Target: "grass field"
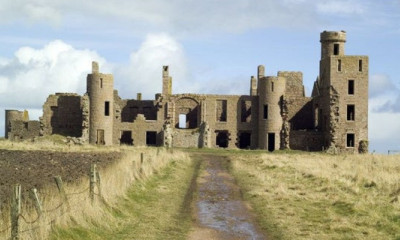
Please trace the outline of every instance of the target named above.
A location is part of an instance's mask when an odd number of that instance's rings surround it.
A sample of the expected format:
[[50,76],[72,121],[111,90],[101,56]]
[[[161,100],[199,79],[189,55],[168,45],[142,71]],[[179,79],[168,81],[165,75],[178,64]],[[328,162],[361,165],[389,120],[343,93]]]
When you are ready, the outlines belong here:
[[195,162],[179,160],[170,161],[166,167],[162,169],[154,175],[143,181],[139,181],[133,184],[124,195],[115,202],[114,207],[105,209],[108,214],[99,219],[91,218],[83,225],[79,223],[68,224],[65,228],[61,227],[56,228],[52,233],[50,239],[160,239],[185,239],[191,225],[191,210],[190,205],[192,196],[191,185],[196,167]]
[[[40,150],[62,152],[67,156],[72,153],[120,152],[121,158],[99,170],[101,178],[100,190],[95,188],[95,202],[91,202],[88,191],[89,181],[87,175],[68,183],[64,183],[65,191],[68,197],[68,205],[55,188],[43,189],[38,193],[43,206],[43,214],[39,217],[29,202],[22,202],[22,216],[20,220],[20,239],[84,239],[132,239],[132,236],[142,236],[141,239],[162,239],[166,236],[170,239],[176,239],[176,236],[184,236],[184,232],[188,231],[189,225],[184,223],[190,220],[190,208],[186,206],[190,200],[187,194],[195,168],[187,154],[177,150],[171,151],[161,148],[103,147],[87,145],[83,146],[66,146],[63,142],[55,143],[49,140],[32,143],[16,143],[5,140],[0,141],[0,149],[17,150],[25,155],[33,151]],[[7,206],[3,205],[0,211],[0,239],[10,239],[10,221]],[[70,160],[78,166],[80,162],[75,159]],[[140,153],[144,154],[143,164],[141,162]],[[11,166],[14,161],[8,161]],[[20,177],[29,178],[29,175]]]
[[[199,166],[197,161],[190,160],[188,153],[192,152],[225,155],[231,159],[229,168],[241,188],[245,200],[249,202],[259,224],[271,239],[400,239],[400,155],[331,155],[320,153],[309,153],[292,151],[268,153],[259,151],[204,149],[191,149],[167,151],[166,149],[146,148],[79,146],[67,146],[62,142],[53,144],[51,140],[44,139],[33,144],[13,143],[4,140],[0,141],[0,149],[43,150],[66,152],[120,151],[124,153],[124,157],[101,171],[102,181],[102,199],[92,205],[87,197],[83,201],[77,197],[72,196],[69,200],[72,207],[71,211],[58,217],[54,224],[46,226],[32,233],[24,233],[23,239],[47,239],[51,230],[50,239],[185,239],[192,223],[191,214],[192,189],[197,176]],[[87,187],[87,178],[66,186],[66,192],[79,192]],[[60,200],[47,197],[43,204],[51,210]],[[147,157],[142,166],[140,162],[140,152],[144,152]],[[54,216],[44,216],[44,222],[54,218]],[[0,229],[6,227],[5,221],[0,221]]]
[[272,239],[400,239],[400,205],[399,201],[400,187],[400,157],[394,155],[390,156],[368,155],[330,155],[319,153],[277,153],[270,154],[256,154],[250,153],[230,154],[232,161],[231,169],[244,193],[244,198],[250,202],[260,224],[269,234]]

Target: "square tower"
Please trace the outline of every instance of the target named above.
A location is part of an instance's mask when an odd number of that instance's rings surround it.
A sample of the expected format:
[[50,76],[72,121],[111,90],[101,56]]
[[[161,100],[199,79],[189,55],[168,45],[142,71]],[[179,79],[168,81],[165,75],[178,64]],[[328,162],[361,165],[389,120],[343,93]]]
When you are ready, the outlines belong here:
[[316,124],[325,134],[325,147],[337,148],[342,151],[353,152],[364,152],[368,151],[367,141],[368,137],[368,56],[351,56],[345,55],[344,47],[346,40],[346,34],[344,31],[336,32],[331,32],[325,31],[321,33],[321,54],[319,79],[315,85],[318,89],[318,95],[315,99],[314,105]]

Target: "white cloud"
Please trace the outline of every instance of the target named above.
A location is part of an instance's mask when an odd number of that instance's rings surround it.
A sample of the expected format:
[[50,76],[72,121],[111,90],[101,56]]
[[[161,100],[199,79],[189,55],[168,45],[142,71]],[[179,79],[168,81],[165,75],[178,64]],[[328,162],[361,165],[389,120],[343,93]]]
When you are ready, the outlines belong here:
[[23,47],[16,51],[14,59],[2,60],[0,66],[0,81],[1,85],[0,90],[0,101],[2,106],[21,108],[32,107],[40,107],[43,103],[48,95],[57,92],[77,92],[81,94],[85,92],[85,81],[86,75],[91,69],[91,60],[97,60],[101,63],[106,62],[97,53],[87,50],[78,50],[60,40],[56,40],[49,43],[41,49],[36,49],[29,47]]
[[167,34],[163,33],[159,34],[149,34],[141,45],[137,51],[133,52],[130,56],[130,61],[128,65],[116,67],[115,72],[115,78],[118,79],[115,83],[116,87],[119,91],[120,95],[126,98],[132,98],[137,96],[133,95],[138,92],[142,93],[144,98],[154,99],[154,93],[161,93],[162,89],[162,66],[169,65],[169,72],[173,79],[173,91],[176,92],[193,89],[188,79],[185,56],[183,46],[180,44],[173,38]]
[[191,1],[182,0],[170,1],[155,0],[139,1],[122,1],[94,0],[81,1],[75,0],[64,1],[42,0],[38,1],[34,0],[16,1],[0,0],[0,23],[17,21],[28,22],[42,22],[51,24],[58,23],[65,26],[82,27],[75,22],[75,18],[85,21],[85,30],[89,24],[100,26],[114,20],[120,21],[120,27],[128,26],[138,26],[142,29],[152,29],[158,31],[165,31],[183,33],[198,33],[210,32],[214,33],[219,31],[240,32],[256,28],[262,28],[270,26],[282,26],[289,27],[298,26],[307,27],[315,24],[318,19],[310,1],[291,0],[289,2],[249,0]]
[[14,21],[31,22],[45,22],[51,25],[58,23],[62,17],[60,13],[55,4],[49,4],[49,1],[45,0],[33,1],[16,1],[0,0],[0,22],[6,23]]

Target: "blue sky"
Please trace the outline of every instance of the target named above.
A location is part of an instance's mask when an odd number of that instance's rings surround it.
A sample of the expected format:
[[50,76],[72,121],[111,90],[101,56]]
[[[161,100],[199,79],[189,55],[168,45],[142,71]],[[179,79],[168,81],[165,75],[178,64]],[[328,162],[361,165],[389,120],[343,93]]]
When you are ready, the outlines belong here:
[[[123,98],[134,98],[137,92],[142,92],[145,98],[152,99],[156,93],[161,91],[161,65],[170,65],[174,92],[188,92],[234,94],[248,94],[250,76],[255,75],[258,64],[265,65],[267,75],[276,75],[277,71],[302,71],[308,96],[317,76],[320,54],[319,33],[324,30],[347,31],[346,55],[369,55],[370,61],[369,133],[371,151],[385,152],[389,149],[400,149],[400,46],[400,0],[327,0],[323,1],[303,0],[218,0],[206,0],[202,1],[182,0],[165,1],[155,0],[138,1],[134,0],[89,0],[85,1],[69,0],[24,0],[18,1],[0,0],[0,118],[4,120],[4,109],[29,109],[31,119],[37,119],[41,114],[41,107],[49,94],[57,92],[70,92],[85,93],[86,74],[90,71],[92,60],[98,60],[102,72],[114,73],[115,87]],[[4,121],[0,121],[0,136],[4,136]]]

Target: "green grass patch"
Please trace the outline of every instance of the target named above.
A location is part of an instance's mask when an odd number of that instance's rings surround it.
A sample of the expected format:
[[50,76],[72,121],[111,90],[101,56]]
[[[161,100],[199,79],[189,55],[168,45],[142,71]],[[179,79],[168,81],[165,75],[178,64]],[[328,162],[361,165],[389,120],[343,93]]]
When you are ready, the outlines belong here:
[[191,225],[191,214],[190,207],[193,177],[198,170],[198,165],[196,161],[173,161],[162,170],[145,181],[136,182],[127,193],[125,197],[121,198],[116,205],[116,208],[108,208],[109,214],[108,219],[95,219],[93,223],[89,223],[87,227],[83,227],[72,224],[66,228],[57,227],[52,233],[50,239],[136,239],[185,239]]

